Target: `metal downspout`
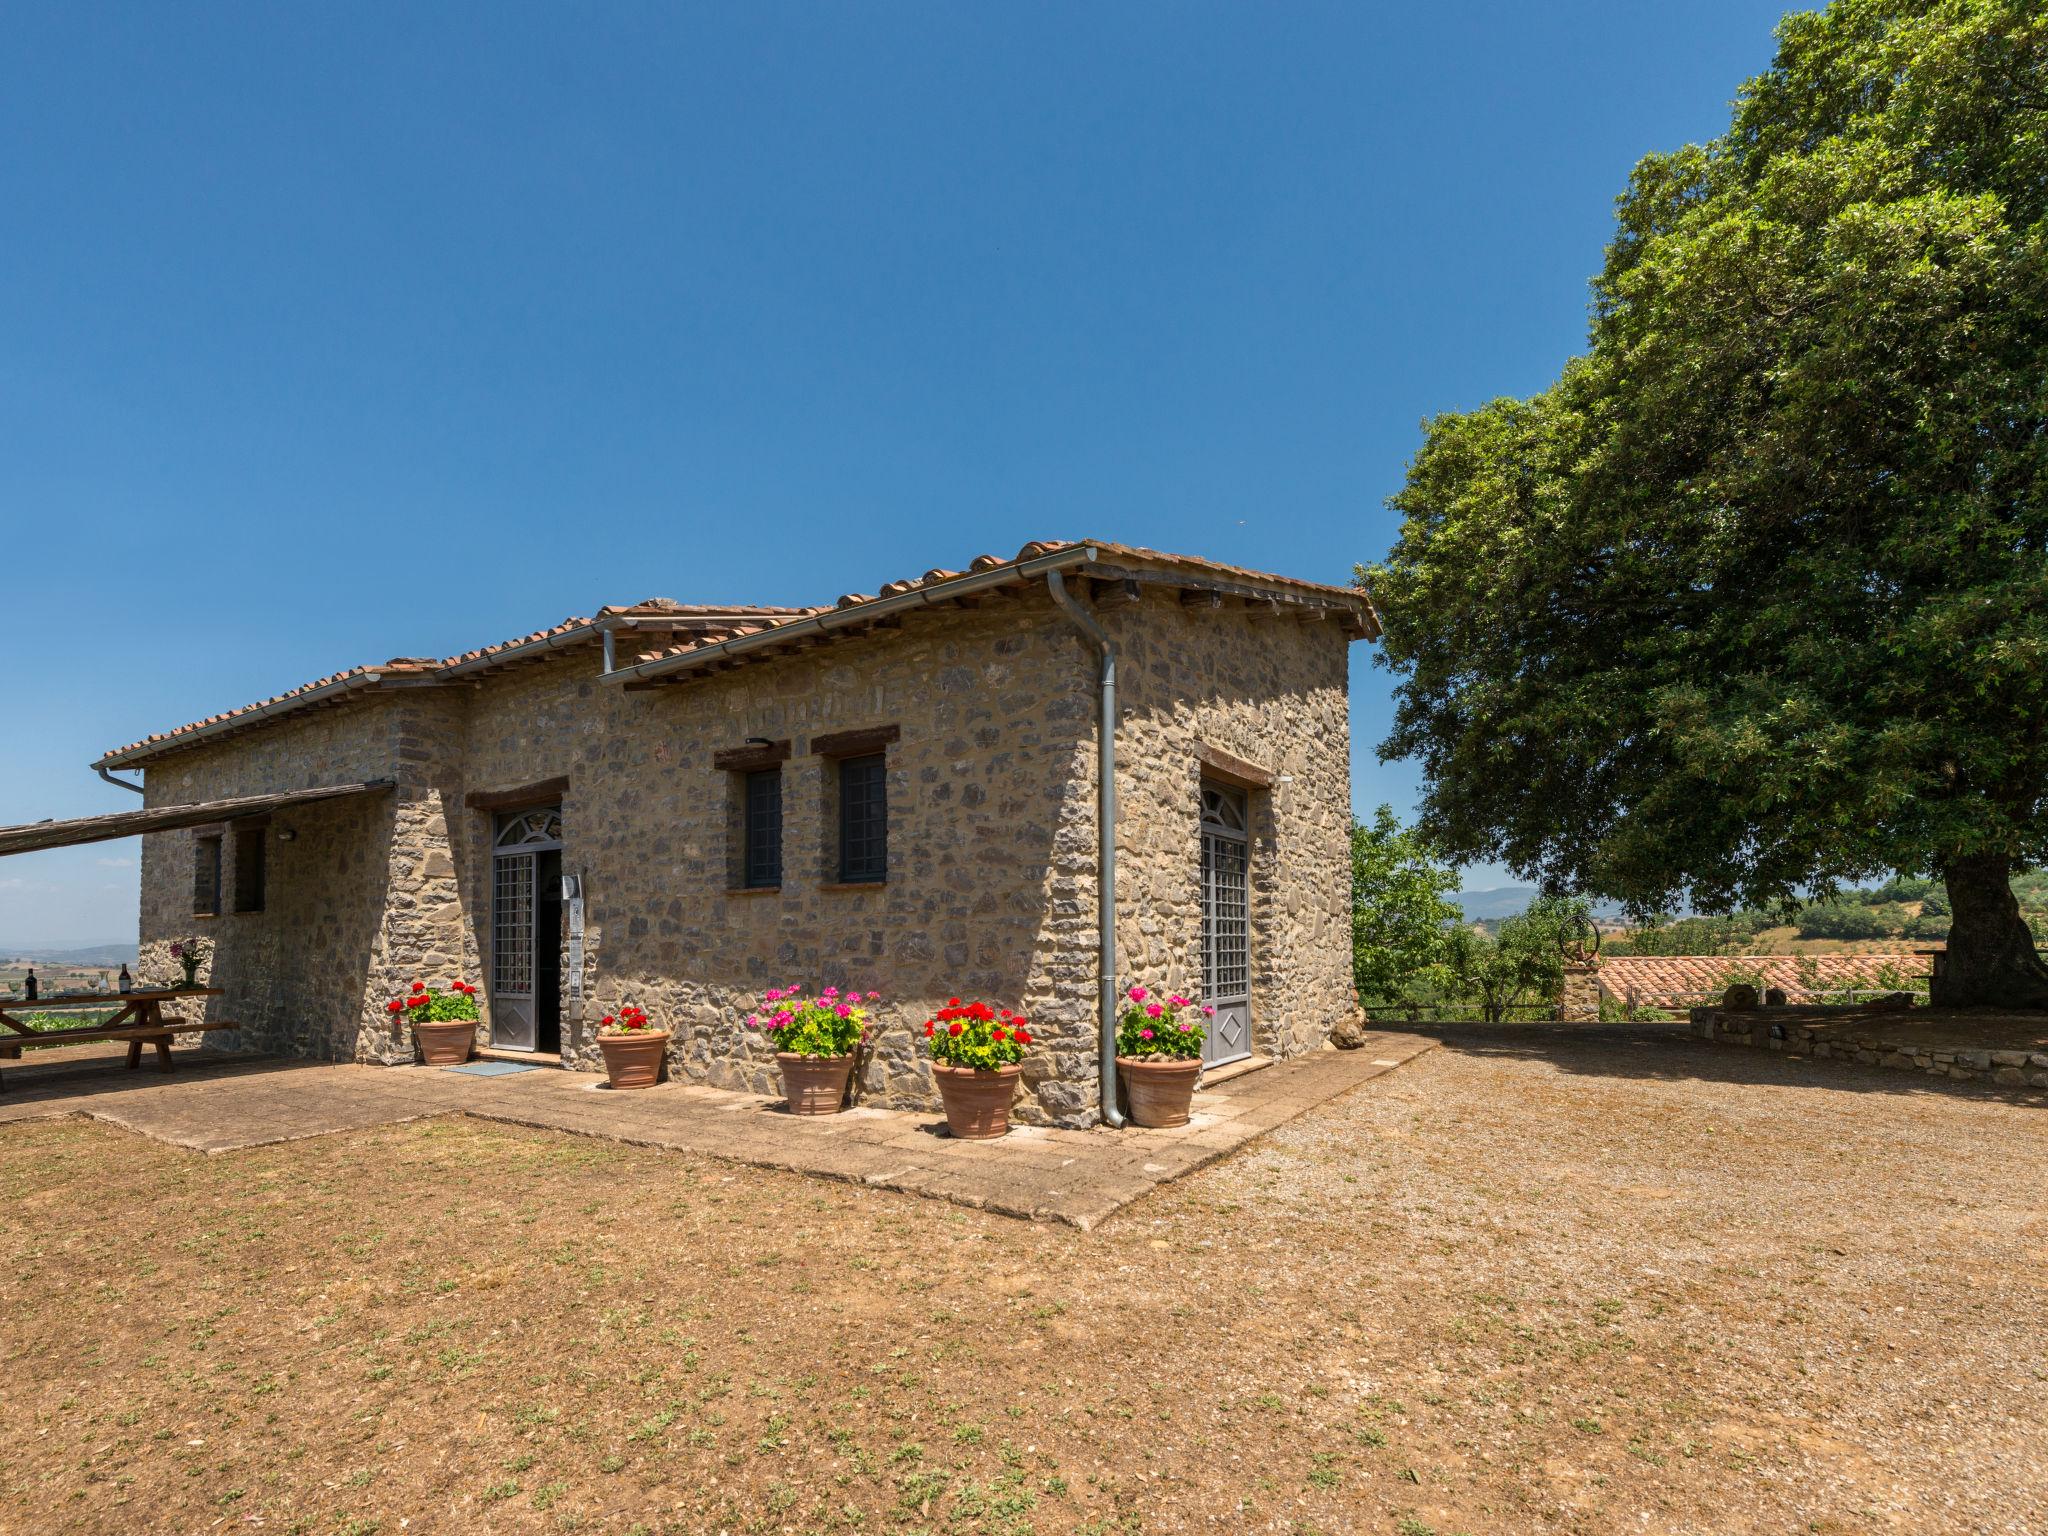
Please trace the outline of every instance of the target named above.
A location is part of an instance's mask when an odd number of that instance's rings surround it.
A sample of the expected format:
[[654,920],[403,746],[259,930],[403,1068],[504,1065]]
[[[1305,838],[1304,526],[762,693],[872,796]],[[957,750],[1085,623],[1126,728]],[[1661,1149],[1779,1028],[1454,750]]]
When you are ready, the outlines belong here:
[[139,794],[146,793],[143,785],[115,778],[104,764],[96,762],[92,765],[98,775],[107,782]]
[[1099,1074],[1100,1113],[1103,1124],[1121,1128],[1126,1121],[1117,1108],[1116,1039],[1116,794],[1115,790],[1116,690],[1116,653],[1109,636],[1092,614],[1069,594],[1060,569],[1046,572],[1049,593],[1056,604],[1097,651],[1100,659],[1100,716],[1098,730],[1098,810]]

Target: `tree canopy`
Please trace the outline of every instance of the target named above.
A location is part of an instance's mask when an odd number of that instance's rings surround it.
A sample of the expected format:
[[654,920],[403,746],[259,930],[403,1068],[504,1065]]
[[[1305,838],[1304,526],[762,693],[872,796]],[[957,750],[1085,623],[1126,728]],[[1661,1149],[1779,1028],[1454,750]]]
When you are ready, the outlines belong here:
[[1590,345],[1543,394],[1434,418],[1398,496],[1403,532],[1384,562],[1360,570],[1385,622],[1382,660],[1399,674],[1397,718],[1381,756],[1418,758],[1427,776],[1421,827],[1449,859],[1500,861],[1551,888],[1613,896],[1637,912],[1773,905],[1888,870],[1940,873],[1953,905],[1946,1001],[2048,1004],[2048,979],[2012,900],[2008,871],[2048,856],[2048,10],[2036,0],[1837,0],[1824,11],[1786,17],[1772,69],[1743,87],[1726,134],[1640,162],[1623,197],[1592,307]]

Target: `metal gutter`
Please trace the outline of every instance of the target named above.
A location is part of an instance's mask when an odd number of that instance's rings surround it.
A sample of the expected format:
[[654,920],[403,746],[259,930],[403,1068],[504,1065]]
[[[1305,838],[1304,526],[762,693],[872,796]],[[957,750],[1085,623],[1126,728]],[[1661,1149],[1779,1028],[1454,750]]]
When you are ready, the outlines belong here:
[[1102,1122],[1116,1129],[1126,1123],[1117,1106],[1116,1029],[1117,976],[1116,967],[1116,829],[1115,750],[1117,723],[1116,654],[1113,642],[1096,618],[1067,591],[1060,569],[1046,571],[1048,589],[1052,599],[1098,653],[1099,662],[1100,709],[1098,729],[1098,825],[1099,1109]]
[[144,785],[118,779],[113,777],[108,767],[101,763],[92,764],[96,773],[104,780],[109,783],[138,794],[146,794]]
[[1034,576],[1092,563],[1099,557],[1095,545],[1079,545],[915,588],[909,591],[777,625],[683,653],[605,671],[605,680],[623,684],[693,671],[718,660],[776,646],[807,636],[826,636],[838,630],[868,625],[880,618],[922,607],[933,606],[996,587],[1024,581]]

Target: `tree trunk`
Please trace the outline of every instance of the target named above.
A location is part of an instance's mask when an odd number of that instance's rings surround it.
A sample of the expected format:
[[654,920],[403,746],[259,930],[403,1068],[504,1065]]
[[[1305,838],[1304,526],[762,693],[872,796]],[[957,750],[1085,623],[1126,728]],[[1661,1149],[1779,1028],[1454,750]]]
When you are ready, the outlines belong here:
[[2000,856],[1979,854],[1951,859],[1942,870],[1951,905],[1951,926],[1943,965],[1931,988],[1930,1001],[1937,1006],[2048,1009],[2048,965],[2044,965],[2010,887],[2010,861]]

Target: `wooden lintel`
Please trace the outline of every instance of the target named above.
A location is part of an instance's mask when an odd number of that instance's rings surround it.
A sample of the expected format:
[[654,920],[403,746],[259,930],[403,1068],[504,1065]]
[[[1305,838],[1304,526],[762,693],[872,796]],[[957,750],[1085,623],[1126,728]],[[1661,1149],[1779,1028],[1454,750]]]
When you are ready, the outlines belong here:
[[1220,608],[1222,604],[1222,593],[1213,590],[1198,588],[1186,588],[1177,593],[1178,599],[1183,607],[1191,609],[1209,609]]
[[1274,771],[1216,747],[1204,743],[1197,748],[1197,758],[1208,775],[1221,778],[1243,787],[1255,789],[1270,789],[1278,778]]
[[774,767],[788,760],[792,754],[792,741],[785,739],[768,743],[754,742],[740,747],[717,750],[713,754],[713,765],[716,769],[734,771],[752,771]]
[[567,794],[570,783],[569,776],[562,775],[515,788],[485,791],[470,791],[464,795],[464,805],[470,809],[494,811],[519,809],[556,802]]
[[809,751],[818,756],[847,757],[860,756],[879,751],[898,741],[901,735],[900,724],[893,724],[820,734],[811,737]]

